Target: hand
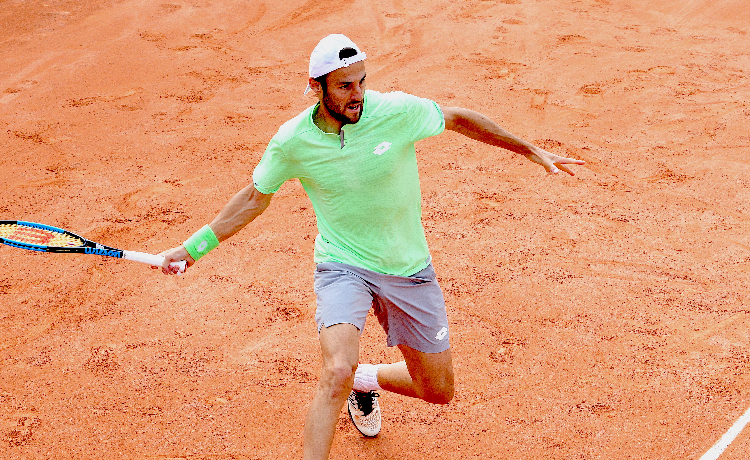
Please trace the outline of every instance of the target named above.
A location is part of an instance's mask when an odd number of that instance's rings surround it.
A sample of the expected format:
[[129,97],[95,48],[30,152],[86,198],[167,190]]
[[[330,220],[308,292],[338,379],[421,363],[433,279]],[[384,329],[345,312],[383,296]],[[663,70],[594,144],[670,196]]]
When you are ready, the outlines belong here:
[[534,162],[543,166],[548,173],[555,174],[562,170],[574,177],[575,173],[566,164],[571,164],[582,165],[586,163],[582,160],[579,160],[563,157],[534,146],[534,152],[525,155],[529,160]]
[[166,275],[175,274],[180,274],[182,273],[176,265],[169,265],[175,262],[186,261],[186,270],[196,262],[188,253],[184,246],[181,245],[158,254],[165,258],[164,264],[160,267],[151,267],[155,269],[161,268],[163,273]]

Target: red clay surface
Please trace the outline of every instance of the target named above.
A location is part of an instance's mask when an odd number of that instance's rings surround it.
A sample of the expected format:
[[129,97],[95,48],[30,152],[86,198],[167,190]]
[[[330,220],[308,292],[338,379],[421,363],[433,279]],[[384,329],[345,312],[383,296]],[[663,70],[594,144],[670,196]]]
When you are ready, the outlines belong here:
[[[456,400],[443,407],[383,394],[384,428],[377,440],[361,439],[342,412],[331,459],[699,459],[750,406],[748,289],[750,268],[750,11],[745,0],[481,0],[340,0],[336,1],[142,0],[0,0],[0,219],[22,219],[60,226],[115,247],[157,253],[179,243],[208,221],[245,184],[277,126],[315,101],[304,96],[309,52],[327,33],[347,33],[366,53],[370,89],[401,90],[485,113],[516,134],[561,153],[588,161],[575,177],[551,176],[522,158],[449,133],[418,143],[426,228],[434,260],[449,306],[457,379]],[[262,217],[181,277],[166,277],[140,264],[95,256],[47,255],[0,246],[0,458],[151,459],[300,459],[303,419],[320,371],[312,289],[314,216],[299,183],[287,183]],[[362,362],[399,360],[398,351],[386,348],[377,321],[370,321],[362,343]],[[721,460],[748,458],[750,434],[745,429]]]

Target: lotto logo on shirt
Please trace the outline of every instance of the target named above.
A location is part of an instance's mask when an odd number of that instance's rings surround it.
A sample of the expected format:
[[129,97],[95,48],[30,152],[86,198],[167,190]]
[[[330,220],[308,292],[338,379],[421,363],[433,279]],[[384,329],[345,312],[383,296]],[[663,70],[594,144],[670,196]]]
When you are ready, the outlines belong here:
[[372,152],[376,155],[381,155],[385,152],[391,148],[392,143],[388,142],[382,142],[382,143],[375,147],[374,151]]

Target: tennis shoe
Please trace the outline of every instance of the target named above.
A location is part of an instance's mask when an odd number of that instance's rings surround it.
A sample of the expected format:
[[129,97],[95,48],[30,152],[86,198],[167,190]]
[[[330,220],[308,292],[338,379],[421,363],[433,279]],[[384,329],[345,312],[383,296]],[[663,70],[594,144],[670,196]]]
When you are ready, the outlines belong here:
[[352,391],[348,398],[348,412],[353,424],[361,434],[367,437],[373,437],[377,436],[381,429],[381,414],[378,402],[379,394],[373,391],[366,392]]

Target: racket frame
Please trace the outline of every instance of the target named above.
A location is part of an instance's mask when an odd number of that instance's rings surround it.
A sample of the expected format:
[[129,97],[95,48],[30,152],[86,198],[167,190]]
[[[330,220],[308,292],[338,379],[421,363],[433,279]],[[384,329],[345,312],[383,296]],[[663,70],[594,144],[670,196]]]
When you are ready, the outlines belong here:
[[[24,249],[40,252],[57,253],[76,253],[91,254],[110,257],[121,258],[147,264],[153,266],[161,266],[165,260],[163,256],[140,252],[123,250],[100,244],[83,237],[67,230],[52,226],[33,222],[23,221],[0,220],[0,225],[18,225],[40,229],[62,234],[79,240],[83,243],[78,246],[50,246],[21,242],[14,240],[0,237],[0,242],[9,246]],[[186,261],[172,263],[180,268],[180,272],[184,272]]]

